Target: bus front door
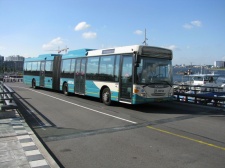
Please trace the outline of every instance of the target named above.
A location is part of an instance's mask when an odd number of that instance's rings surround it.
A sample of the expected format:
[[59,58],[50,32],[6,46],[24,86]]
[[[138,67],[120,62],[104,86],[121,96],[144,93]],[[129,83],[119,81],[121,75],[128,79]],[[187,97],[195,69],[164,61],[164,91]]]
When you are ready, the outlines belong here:
[[81,58],[83,59],[78,59],[76,60],[75,75],[74,79],[75,87],[74,89],[76,94],[80,94],[84,95],[85,93],[85,76],[86,62],[86,58]]
[[132,96],[132,75],[133,77],[132,72],[132,60],[133,60],[132,56],[123,56],[122,59],[121,75],[120,80],[120,100],[122,101],[131,102]]
[[40,75],[40,86],[42,87],[46,86],[44,85],[45,81],[44,83],[45,79],[45,61],[43,61],[41,62]]

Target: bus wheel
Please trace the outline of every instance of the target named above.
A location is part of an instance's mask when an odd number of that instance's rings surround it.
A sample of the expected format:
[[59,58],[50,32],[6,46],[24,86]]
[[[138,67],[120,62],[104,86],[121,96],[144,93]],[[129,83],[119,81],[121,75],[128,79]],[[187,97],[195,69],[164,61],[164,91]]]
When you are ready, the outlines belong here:
[[111,96],[110,89],[108,88],[104,88],[103,92],[102,93],[102,102],[107,105],[111,105]]
[[32,80],[32,88],[36,89],[36,81],[34,80]]
[[63,91],[64,95],[68,96],[69,95],[68,90],[68,84],[66,83],[64,83],[63,87]]

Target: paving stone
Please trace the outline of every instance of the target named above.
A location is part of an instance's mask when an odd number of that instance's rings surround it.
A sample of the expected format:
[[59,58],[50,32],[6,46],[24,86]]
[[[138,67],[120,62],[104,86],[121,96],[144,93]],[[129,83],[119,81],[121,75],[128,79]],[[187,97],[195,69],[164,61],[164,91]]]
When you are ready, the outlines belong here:
[[6,162],[10,161],[14,159],[10,152],[11,151],[0,151],[0,162]]
[[43,160],[44,158],[40,153],[39,155],[35,155],[27,156],[27,158],[29,162],[32,161]]
[[[0,168],[31,168],[35,167],[42,168],[50,168],[50,167],[45,159],[38,149],[30,135],[30,134],[34,134],[33,133],[31,129],[28,125],[23,118],[22,119],[16,111],[17,110],[10,110],[12,111],[8,111],[0,112]],[[1,103],[0,106],[1,108]]]
[[27,151],[35,150],[39,149],[35,146],[29,146],[27,147],[23,147],[24,151]]
[[30,142],[34,141],[30,138],[25,138],[27,139],[23,139],[19,140],[21,144],[22,143]]

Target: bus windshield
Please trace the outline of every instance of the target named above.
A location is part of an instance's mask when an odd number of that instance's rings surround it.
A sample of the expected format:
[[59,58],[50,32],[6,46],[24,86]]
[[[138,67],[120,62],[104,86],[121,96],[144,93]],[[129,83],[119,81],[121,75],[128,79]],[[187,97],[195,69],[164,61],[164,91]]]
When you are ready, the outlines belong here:
[[171,60],[163,59],[152,58],[146,57],[141,57],[141,61],[139,65],[139,67],[137,67],[137,79],[136,83],[138,84],[142,84],[146,85],[156,83],[166,83],[170,85],[172,84],[172,64]]

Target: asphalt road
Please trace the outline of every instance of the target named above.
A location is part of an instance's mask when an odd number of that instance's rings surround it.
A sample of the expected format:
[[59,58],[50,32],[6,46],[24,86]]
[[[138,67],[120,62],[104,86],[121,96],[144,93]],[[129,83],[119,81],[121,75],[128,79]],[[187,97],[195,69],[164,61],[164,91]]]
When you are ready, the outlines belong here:
[[42,89],[32,89],[21,83],[7,83],[15,92],[20,105],[20,111],[23,115],[30,126],[41,140],[47,149],[62,167],[73,168],[101,168],[144,168],[148,167],[153,168],[225,168],[225,113],[222,109],[175,102],[151,104],[138,106],[115,103],[114,106],[106,106],[97,99],[73,95],[69,96],[65,96],[61,93],[51,91]]

